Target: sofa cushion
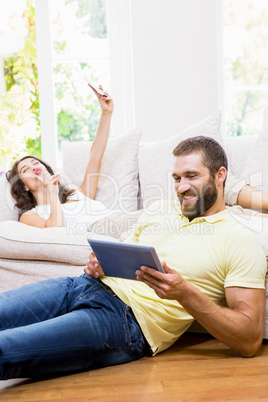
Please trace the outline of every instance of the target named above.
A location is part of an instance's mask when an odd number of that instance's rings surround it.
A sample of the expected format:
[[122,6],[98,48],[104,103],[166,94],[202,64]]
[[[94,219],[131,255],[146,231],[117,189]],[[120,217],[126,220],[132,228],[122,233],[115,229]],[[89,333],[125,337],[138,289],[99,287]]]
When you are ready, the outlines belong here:
[[[59,227],[42,229],[26,225],[22,223],[13,221],[0,222],[0,255],[2,259],[38,260],[39,261],[51,261],[76,265],[82,265],[86,264],[91,249],[87,241],[90,234],[86,232],[83,234],[72,234],[68,233],[65,227]],[[93,234],[92,237],[102,239],[116,241],[115,239],[108,236]]]
[[[102,162],[98,188],[95,199],[101,202],[110,209],[119,209],[124,212],[137,210],[137,197],[139,188],[138,177],[138,151],[139,143],[142,132],[138,128],[123,136],[109,138],[107,146]],[[62,144],[63,158],[63,176],[66,182],[74,186],[78,186],[82,181],[88,160],[91,143],[87,142],[65,142]]]
[[268,193],[268,106],[264,112],[263,124],[261,131],[257,137],[254,146],[250,148],[247,160],[244,168],[243,175],[251,186],[256,188],[264,192]]
[[247,184],[248,184],[245,179],[235,176],[228,172],[226,183],[225,182],[224,199],[225,203],[231,206],[236,205],[237,203],[238,196],[242,188]]
[[8,220],[18,220],[18,214],[15,210],[15,201],[11,195],[10,190],[10,185],[6,178],[0,178],[0,207],[1,205],[0,212],[0,222]]
[[245,179],[244,174],[244,170],[247,163],[248,158],[256,142],[257,137],[253,136],[233,136],[231,137],[226,137],[225,142],[225,149],[228,157],[230,172],[238,177]]
[[223,141],[220,132],[221,116],[220,112],[215,112],[207,118],[200,122],[189,127],[178,134],[165,140],[157,142],[144,143],[140,145],[138,157],[140,183],[143,208],[147,207],[153,202],[160,199],[165,199],[174,197],[172,172],[173,158],[173,150],[178,143],[184,139],[200,135],[211,137],[223,145]]
[[85,264],[80,265],[71,265],[67,263],[62,263],[50,261],[11,259],[6,259],[0,258],[0,275],[1,279],[0,284],[0,293],[25,285],[38,281],[45,280],[53,278],[71,276],[78,276],[82,275]]

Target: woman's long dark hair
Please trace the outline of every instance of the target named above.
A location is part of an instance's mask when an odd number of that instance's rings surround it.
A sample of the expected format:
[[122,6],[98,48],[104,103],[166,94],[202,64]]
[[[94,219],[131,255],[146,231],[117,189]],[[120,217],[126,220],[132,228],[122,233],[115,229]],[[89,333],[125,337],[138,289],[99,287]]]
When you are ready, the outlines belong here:
[[[36,160],[45,166],[47,170],[51,175],[55,174],[52,168],[46,163],[40,159],[36,157],[28,155],[16,161],[13,165],[11,169],[6,174],[6,178],[10,183],[11,187],[11,191],[10,189],[12,195],[16,201],[15,205],[18,210],[19,214],[20,215],[29,210],[35,207],[37,204],[35,199],[31,192],[26,190],[25,186],[20,177],[17,170],[17,167],[20,162],[27,158],[31,158]],[[66,202],[69,198],[75,191],[74,189],[69,189],[63,185],[59,183],[59,199],[62,204]]]

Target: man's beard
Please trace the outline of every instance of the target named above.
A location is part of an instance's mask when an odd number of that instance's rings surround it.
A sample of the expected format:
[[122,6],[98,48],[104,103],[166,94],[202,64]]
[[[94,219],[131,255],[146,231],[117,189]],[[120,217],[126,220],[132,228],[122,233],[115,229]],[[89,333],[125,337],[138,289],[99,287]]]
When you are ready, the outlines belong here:
[[[201,192],[194,188],[182,194],[178,193],[178,197],[180,202],[183,215],[187,217],[190,221],[197,217],[204,216],[205,212],[209,210],[215,203],[218,195],[218,192],[214,182],[214,179],[211,177],[208,182],[203,188]],[[194,205],[188,205],[183,202],[183,197],[192,195],[197,196]]]

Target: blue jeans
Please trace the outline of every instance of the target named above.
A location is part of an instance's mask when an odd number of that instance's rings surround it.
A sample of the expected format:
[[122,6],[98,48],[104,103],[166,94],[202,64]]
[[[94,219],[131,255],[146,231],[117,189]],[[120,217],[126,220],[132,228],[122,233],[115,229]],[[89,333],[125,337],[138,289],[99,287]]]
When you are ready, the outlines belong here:
[[124,363],[135,360],[143,356],[146,348],[146,342],[139,326],[133,317],[130,308],[106,289],[101,282],[84,274],[80,277],[52,279],[31,284],[0,294],[0,379],[21,378],[35,377],[83,370],[95,367],[100,367]]

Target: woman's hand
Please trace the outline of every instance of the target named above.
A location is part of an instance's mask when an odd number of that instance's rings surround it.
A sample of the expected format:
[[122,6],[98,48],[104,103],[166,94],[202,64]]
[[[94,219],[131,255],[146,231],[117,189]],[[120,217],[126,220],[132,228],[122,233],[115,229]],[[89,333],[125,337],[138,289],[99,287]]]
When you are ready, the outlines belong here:
[[104,273],[94,253],[92,251],[89,256],[89,260],[87,263],[85,269],[84,267],[84,272],[88,275],[94,278],[97,278],[104,275]]
[[45,203],[50,204],[51,208],[49,217],[44,223],[44,227],[61,227],[65,226],[65,221],[59,196],[59,180],[62,174],[56,174],[52,175],[49,173],[44,165],[41,165],[41,168],[36,168],[35,170],[36,178],[41,186],[45,189],[46,194],[44,199]]
[[107,96],[108,97],[99,94],[97,91],[88,84],[89,86],[94,92],[96,96],[97,97],[102,110],[102,113],[105,114],[112,113],[113,111],[114,106],[113,99],[107,94],[109,93],[104,91],[102,86],[100,84],[99,87]]
[[59,180],[61,176],[61,174],[59,173],[54,175],[50,175],[50,174],[45,168],[43,169],[42,170],[42,175],[39,174],[36,176],[40,183],[42,183],[47,190],[49,194],[59,194]]

